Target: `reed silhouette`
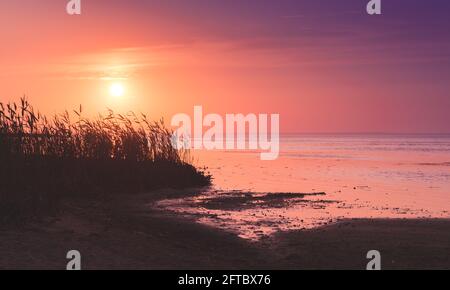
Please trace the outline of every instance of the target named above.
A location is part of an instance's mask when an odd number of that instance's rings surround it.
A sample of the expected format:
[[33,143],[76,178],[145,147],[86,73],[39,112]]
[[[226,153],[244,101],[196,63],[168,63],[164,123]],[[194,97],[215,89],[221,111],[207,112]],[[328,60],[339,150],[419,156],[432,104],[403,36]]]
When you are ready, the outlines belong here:
[[151,190],[156,188],[167,187],[178,188],[210,185],[211,177],[206,172],[193,166],[189,151],[178,150],[173,147],[171,141],[172,132],[165,127],[163,120],[150,122],[144,114],[138,116],[132,112],[126,115],[116,114],[110,110],[106,116],[99,115],[95,120],[82,117],[82,107],[72,113],[66,112],[50,119],[34,110],[26,99],[22,98],[19,103],[0,104],[0,222],[6,220],[38,216],[57,210],[57,205],[61,198],[68,196],[103,193],[132,193]]

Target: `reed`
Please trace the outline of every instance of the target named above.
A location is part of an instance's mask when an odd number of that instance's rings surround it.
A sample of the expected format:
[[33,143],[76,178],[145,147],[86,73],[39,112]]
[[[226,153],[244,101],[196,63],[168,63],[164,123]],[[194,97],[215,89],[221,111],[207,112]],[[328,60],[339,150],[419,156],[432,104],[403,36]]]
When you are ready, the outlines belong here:
[[189,151],[175,149],[171,142],[172,132],[166,128],[163,121],[150,121],[144,114],[138,115],[130,112],[126,115],[116,114],[111,110],[104,116],[100,115],[95,119],[84,118],[81,106],[71,114],[67,111],[50,119],[36,111],[24,97],[17,103],[0,104],[0,220],[24,216],[36,216],[57,209],[56,203],[65,196],[86,194],[148,191],[159,187],[189,187],[210,185],[211,177],[204,170],[193,167]]

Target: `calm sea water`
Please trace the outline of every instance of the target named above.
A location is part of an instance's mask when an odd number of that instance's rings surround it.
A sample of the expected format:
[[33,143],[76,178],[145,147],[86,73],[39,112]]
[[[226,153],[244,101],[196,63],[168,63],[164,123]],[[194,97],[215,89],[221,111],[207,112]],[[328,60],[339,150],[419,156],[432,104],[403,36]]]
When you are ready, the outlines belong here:
[[[258,152],[214,151],[194,151],[197,166],[207,166],[214,177],[214,189],[207,190],[198,197],[181,200],[164,201],[160,204],[167,209],[198,217],[198,221],[232,231],[245,238],[258,239],[278,231],[294,229],[305,229],[319,226],[345,218],[450,218],[450,135],[284,135],[281,139],[281,151],[279,159],[274,161],[260,161]],[[282,193],[313,193],[323,191],[326,195],[310,195],[303,197],[286,198]],[[276,193],[283,197],[278,200],[273,198],[263,198],[269,193]]]

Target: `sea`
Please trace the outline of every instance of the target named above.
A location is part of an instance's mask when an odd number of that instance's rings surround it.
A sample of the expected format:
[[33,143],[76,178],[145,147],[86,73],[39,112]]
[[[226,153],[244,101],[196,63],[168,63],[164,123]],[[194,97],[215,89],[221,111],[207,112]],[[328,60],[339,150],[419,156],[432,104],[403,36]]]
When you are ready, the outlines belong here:
[[213,185],[200,191],[199,195],[161,201],[158,206],[167,210],[195,218],[196,221],[234,233],[243,238],[253,240],[263,239],[281,231],[298,230],[307,230],[350,219],[397,219],[450,218],[450,135],[350,134],[286,134],[281,136],[279,158],[273,161],[262,161],[258,151],[208,151],[202,150],[191,152],[195,166],[206,167],[213,177]]

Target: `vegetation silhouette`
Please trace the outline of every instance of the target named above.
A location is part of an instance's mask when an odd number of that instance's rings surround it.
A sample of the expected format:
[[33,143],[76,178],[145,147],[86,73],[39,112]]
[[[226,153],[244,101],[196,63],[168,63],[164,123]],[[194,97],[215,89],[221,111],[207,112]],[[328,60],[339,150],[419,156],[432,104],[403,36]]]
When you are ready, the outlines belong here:
[[91,194],[136,193],[166,187],[176,188],[206,186],[211,184],[211,176],[203,170],[193,166],[189,151],[175,149],[171,144],[172,132],[166,128],[163,121],[149,121],[143,113],[139,116],[131,112],[125,116],[109,110],[106,116],[99,115],[95,120],[82,117],[82,106],[71,114],[67,111],[50,119],[34,110],[26,98],[22,98],[19,103],[0,104],[0,222],[38,216],[56,211],[58,202],[65,197]]

